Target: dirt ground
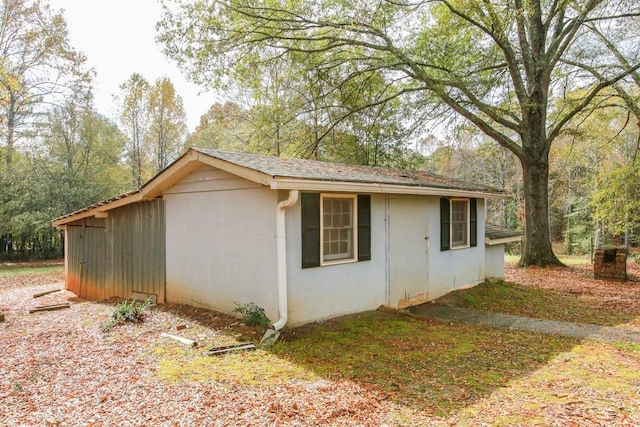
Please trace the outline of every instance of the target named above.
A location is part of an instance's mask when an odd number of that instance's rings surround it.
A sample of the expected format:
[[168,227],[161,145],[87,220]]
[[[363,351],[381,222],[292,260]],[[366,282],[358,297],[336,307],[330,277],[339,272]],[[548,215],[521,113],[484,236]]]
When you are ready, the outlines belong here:
[[[548,368],[521,380],[526,383],[497,391],[484,401],[446,419],[411,411],[389,401],[378,392],[352,381],[331,381],[300,372],[262,350],[234,355],[208,362],[206,374],[198,375],[197,365],[188,377],[181,376],[179,364],[191,350],[160,334],[171,333],[196,339],[200,344],[197,351],[213,346],[258,339],[262,331],[242,326],[235,318],[210,311],[179,306],[165,306],[155,311],[141,325],[123,325],[103,334],[102,326],[114,310],[114,302],[84,302],[63,289],[35,299],[35,293],[62,288],[61,273],[0,277],[0,312],[6,316],[0,327],[0,426],[313,426],[476,425],[554,425],[562,426],[633,425],[640,422],[640,414],[617,416],[615,405],[640,409],[637,348],[631,353],[603,344],[588,344],[552,363]],[[631,270],[633,280],[621,286],[594,281],[587,266],[568,269],[507,269],[507,278],[524,284],[561,287],[570,292],[597,292],[607,304],[638,305],[640,293],[640,268],[634,265]],[[229,378],[225,369],[220,376],[210,377],[217,367],[211,363],[232,364],[239,367],[255,366],[257,358],[266,361],[260,374],[245,372],[243,378]],[[597,359],[584,366],[570,365],[585,363],[594,351],[613,352],[622,364],[607,366]],[[586,370],[594,373],[594,381],[611,381],[604,392],[596,394],[583,376]],[[70,302],[70,308],[29,314],[29,309],[37,306]],[[552,401],[535,393],[535,387],[550,390]],[[570,374],[562,382],[550,374],[564,369]],[[576,408],[587,407],[576,415]]]

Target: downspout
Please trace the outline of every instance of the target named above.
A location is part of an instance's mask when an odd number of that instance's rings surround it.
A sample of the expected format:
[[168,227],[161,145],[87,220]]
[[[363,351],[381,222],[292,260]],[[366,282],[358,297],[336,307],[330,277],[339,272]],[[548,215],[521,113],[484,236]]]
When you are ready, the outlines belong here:
[[280,319],[271,325],[276,332],[284,327],[288,320],[288,296],[286,252],[286,233],[285,210],[297,203],[299,196],[299,190],[289,190],[289,197],[285,200],[278,203],[276,209],[276,241],[277,273],[278,299],[279,313]]

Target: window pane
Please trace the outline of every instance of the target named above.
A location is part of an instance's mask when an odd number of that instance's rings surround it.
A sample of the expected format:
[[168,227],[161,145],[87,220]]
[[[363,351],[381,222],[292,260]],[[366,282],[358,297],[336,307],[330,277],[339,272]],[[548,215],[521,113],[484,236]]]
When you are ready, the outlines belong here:
[[451,202],[451,242],[452,246],[464,246],[468,244],[468,220],[467,216],[468,210],[468,200],[458,201],[455,200]]
[[353,204],[353,198],[328,198],[324,197],[322,206],[323,210],[323,260],[330,260],[351,259],[354,255]]

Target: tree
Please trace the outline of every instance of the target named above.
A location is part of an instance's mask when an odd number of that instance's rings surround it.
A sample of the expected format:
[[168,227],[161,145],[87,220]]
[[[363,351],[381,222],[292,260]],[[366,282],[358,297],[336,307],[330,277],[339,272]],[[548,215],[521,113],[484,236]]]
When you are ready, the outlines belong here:
[[181,96],[176,94],[174,86],[167,77],[157,79],[155,83],[149,90],[147,95],[149,127],[147,138],[154,158],[155,173],[160,172],[176,159],[183,149],[187,132],[186,117]]
[[51,219],[119,194],[125,190],[126,176],[120,157],[126,139],[115,125],[99,115],[93,110],[90,92],[78,92],[61,104],[51,109],[34,129],[28,149],[21,149],[15,153],[11,177],[0,185],[0,257],[39,258],[62,256],[62,235],[51,227]]
[[187,139],[186,145],[189,147],[210,148],[225,151],[233,151],[242,152],[249,140],[251,134],[248,124],[248,112],[235,102],[227,102],[224,104],[214,103],[205,114],[200,117],[200,121],[194,132]]
[[149,95],[150,87],[146,79],[138,73],[134,73],[127,81],[120,86],[121,93],[119,102],[121,106],[120,121],[124,131],[128,139],[128,143],[126,147],[126,157],[131,173],[131,182],[133,187],[138,188],[150,177],[152,173],[148,156],[148,150],[145,142],[145,138],[149,131],[149,123],[147,101]]
[[0,131],[5,147],[4,157],[7,165],[12,163],[16,142],[20,139],[23,132],[33,124],[37,115],[42,112],[42,107],[51,103],[55,98],[71,88],[89,82],[91,77],[90,73],[82,69],[85,59],[83,55],[75,51],[69,44],[66,22],[60,13],[53,13],[47,4],[39,1],[19,0],[3,0],[0,6]]
[[[166,7],[158,38],[165,46],[165,53],[178,62],[196,82],[210,84],[220,81],[220,70],[231,69],[245,57],[267,47],[274,53],[268,60],[279,60],[290,55],[302,55],[322,69],[343,68],[335,87],[345,87],[358,78],[374,72],[383,73],[385,84],[367,106],[378,106],[401,97],[412,105],[417,120],[430,119],[446,110],[472,124],[518,157],[523,169],[525,212],[525,247],[520,261],[522,265],[559,263],[552,250],[549,229],[549,151],[552,143],[565,129],[567,122],[598,102],[601,89],[617,84],[633,84],[624,79],[639,68],[640,52],[633,46],[634,38],[609,38],[611,29],[624,27],[637,29],[640,4],[633,1],[578,0],[574,1],[530,0],[484,1],[473,0],[393,1],[331,1],[316,3],[299,0],[283,2],[276,0],[259,2],[204,0],[189,2],[177,0],[177,8]],[[568,90],[583,89],[584,96],[570,105],[556,103]],[[624,65],[602,41],[615,39],[628,66]],[[602,39],[589,29],[594,26],[604,35]]]

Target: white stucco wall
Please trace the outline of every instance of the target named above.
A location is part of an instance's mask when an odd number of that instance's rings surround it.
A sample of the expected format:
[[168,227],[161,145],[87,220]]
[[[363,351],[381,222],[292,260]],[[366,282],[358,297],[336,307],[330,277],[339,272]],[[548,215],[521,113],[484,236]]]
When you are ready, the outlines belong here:
[[[386,291],[385,197],[381,195],[371,195],[371,241],[372,259],[368,261],[301,269],[301,210],[299,202],[286,211],[287,255],[287,267],[289,290],[289,324],[294,326],[316,320],[325,319],[345,314],[375,309],[385,303]],[[283,192],[282,199],[286,196]]]
[[180,182],[165,193],[166,207],[166,265],[167,273],[166,296],[168,302],[201,306],[228,313],[236,308],[236,304],[253,302],[266,310],[267,315],[274,321],[278,318],[276,274],[275,210],[278,193],[248,181],[209,167],[203,167]]
[[[301,213],[300,202],[286,210],[288,305],[289,327],[346,314],[376,309],[381,305],[401,307],[434,299],[450,291],[474,285],[484,280],[486,270],[484,237],[484,202],[478,199],[478,247],[440,251],[440,237],[439,198],[410,196],[371,194],[371,243],[372,259],[368,261],[301,269]],[[165,192],[166,210],[166,294],[167,302],[195,305],[229,313],[240,303],[253,302],[264,308],[272,321],[278,320],[276,240],[275,209],[278,201],[288,197],[288,191],[274,191],[238,177],[207,166],[198,170]],[[407,258],[407,251],[421,252],[415,262],[425,262],[425,275],[414,284],[402,283],[402,289],[390,289],[390,259]],[[403,232],[399,244],[389,242],[390,223],[388,213],[394,211],[401,214],[402,221],[393,224]],[[388,254],[391,247],[400,248],[402,253]],[[416,241],[405,246],[401,241],[415,237]],[[496,265],[488,260],[487,265]]]
[[499,244],[495,245],[485,245],[485,273],[487,278],[504,279],[504,244]]
[[433,300],[453,290],[466,288],[477,284],[483,281],[485,277],[485,263],[484,259],[485,253],[484,236],[485,210],[483,198],[477,200],[477,228],[478,243],[476,247],[472,247],[440,251],[440,235],[439,198],[435,197],[429,199],[429,228],[430,232],[429,269],[429,299]]
[[[289,290],[289,324],[293,326],[313,321],[361,311],[376,309],[381,305],[389,305],[395,307],[412,305],[435,299],[453,290],[473,286],[483,281],[485,276],[484,215],[484,202],[479,198],[477,207],[478,221],[478,247],[440,251],[440,209],[438,197],[424,197],[420,203],[415,203],[416,196],[380,195],[373,194],[371,199],[372,231],[372,259],[368,261],[301,269],[301,241],[300,202],[287,210],[287,266]],[[403,217],[402,227],[414,232],[420,244],[413,245],[415,249],[423,252],[427,266],[424,281],[408,286],[402,283],[403,289],[390,289],[389,260],[394,257],[405,257],[406,253],[386,255],[389,249],[387,216],[390,198],[399,206],[411,206],[415,211],[412,218]],[[410,199],[415,202],[401,203]],[[287,197],[283,192],[279,198]],[[418,263],[421,257],[416,257]]]

